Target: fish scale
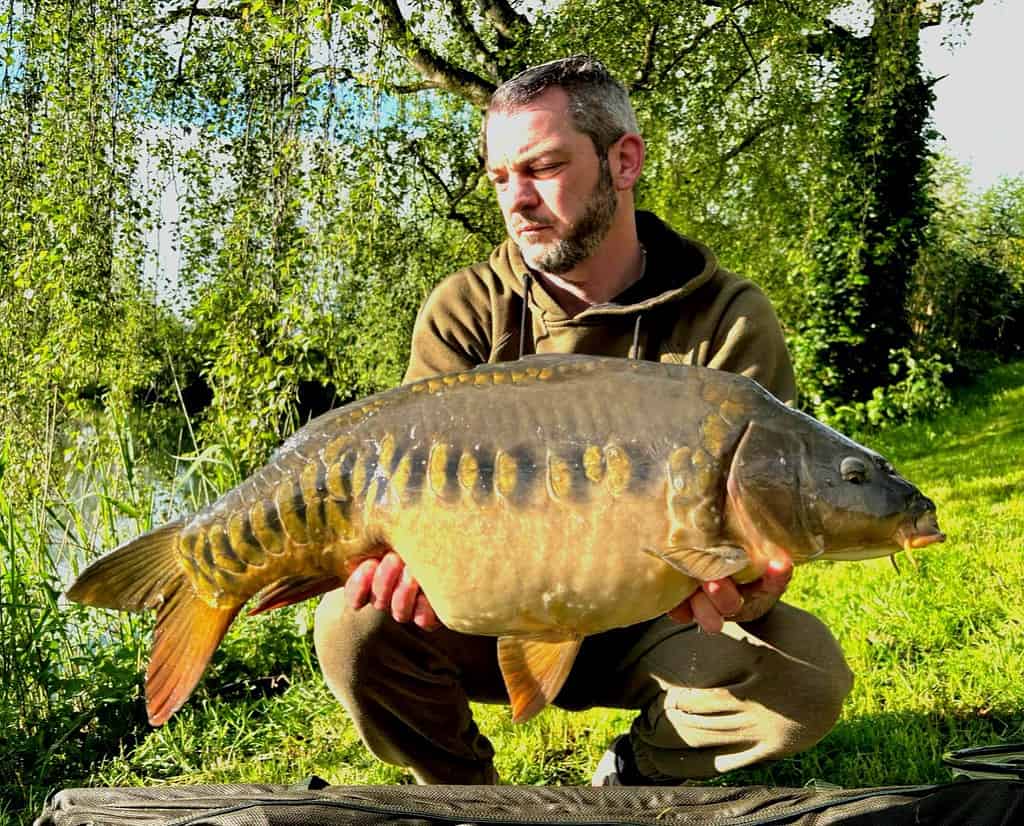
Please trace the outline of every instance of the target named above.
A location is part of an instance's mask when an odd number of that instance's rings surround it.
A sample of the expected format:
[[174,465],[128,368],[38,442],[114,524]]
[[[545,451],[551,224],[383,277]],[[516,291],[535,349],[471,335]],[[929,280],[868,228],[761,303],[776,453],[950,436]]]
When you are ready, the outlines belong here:
[[104,607],[157,611],[157,626],[147,679],[147,705],[152,723],[161,724],[186,700],[239,609],[257,595],[255,614],[337,588],[361,561],[396,549],[442,622],[454,631],[498,637],[498,657],[516,720],[528,719],[552,700],[568,675],[583,636],[657,617],[688,597],[704,581],[733,575],[740,582],[758,577],[774,557],[861,559],[941,540],[932,503],[877,455],[778,401],[750,379],[709,369],[586,356],[541,356],[427,379],[370,397],[317,418],[288,439],[256,474],[192,517],[169,523],[110,552],[91,564],[68,590],[68,598]]

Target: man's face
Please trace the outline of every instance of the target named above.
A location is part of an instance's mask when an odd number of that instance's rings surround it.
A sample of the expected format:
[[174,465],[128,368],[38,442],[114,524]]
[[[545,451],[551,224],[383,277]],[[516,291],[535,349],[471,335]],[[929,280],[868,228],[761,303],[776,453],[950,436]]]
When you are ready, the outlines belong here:
[[562,89],[552,88],[526,107],[491,114],[486,126],[487,173],[494,186],[509,236],[518,246],[527,264],[534,270],[557,275],[565,274],[594,253],[612,226],[618,202],[606,157],[599,158],[590,138],[573,127],[568,110],[568,97]]

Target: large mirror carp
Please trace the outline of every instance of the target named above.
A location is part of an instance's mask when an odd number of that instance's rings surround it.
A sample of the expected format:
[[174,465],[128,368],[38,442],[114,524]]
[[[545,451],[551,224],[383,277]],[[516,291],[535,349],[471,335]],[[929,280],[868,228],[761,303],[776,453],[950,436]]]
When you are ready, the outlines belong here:
[[258,472],[203,510],[138,537],[93,562],[68,589],[69,599],[101,607],[158,613],[146,683],[150,722],[161,725],[186,701],[239,609],[258,593],[254,613],[286,605],[340,586],[358,563],[394,548],[402,557],[444,625],[459,632],[498,636],[499,658],[516,721],[530,718],[556,696],[586,635],[651,619],[675,607],[704,581],[731,576],[741,582],[758,578],[773,557],[786,552],[796,561],[865,559],[942,541],[933,504],[882,457],[777,400],[750,378],[709,369],[574,354],[536,357],[418,381],[330,411],[293,434]]

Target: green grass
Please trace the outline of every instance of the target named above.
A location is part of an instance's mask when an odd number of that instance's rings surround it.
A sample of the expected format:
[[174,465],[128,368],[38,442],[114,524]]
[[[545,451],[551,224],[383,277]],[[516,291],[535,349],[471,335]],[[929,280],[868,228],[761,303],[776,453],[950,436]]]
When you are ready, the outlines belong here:
[[[847,787],[943,781],[951,777],[940,761],[944,752],[966,746],[1024,739],[1024,410],[1023,362],[994,370],[938,418],[861,438],[886,456],[935,501],[948,541],[901,559],[898,573],[886,559],[860,563],[814,563],[798,570],[787,599],[819,615],[838,635],[858,680],[835,729],[814,749],[779,763],[727,775],[719,783],[801,786],[815,779]],[[8,804],[0,803],[0,824],[29,821],[49,788],[76,785],[133,785],[157,783],[292,782],[312,773],[338,784],[411,783],[409,775],[370,757],[318,675],[309,641],[309,606],[237,623],[198,692],[166,726],[152,730],[145,724],[138,676],[148,643],[146,622],[64,606],[56,596],[57,581],[46,554],[48,509],[44,506],[20,520],[0,500],[1,571],[0,666],[19,693],[6,689],[0,715],[8,742],[0,753],[15,768],[0,765]],[[599,710],[573,714],[550,709],[526,725],[513,726],[505,707],[479,706],[478,721],[497,747],[497,767],[504,781],[517,784],[584,784],[607,742],[629,726],[629,712]],[[141,514],[149,503],[145,490],[125,491],[108,482],[89,523],[81,509],[67,508],[58,558],[131,534],[135,521],[121,524],[128,513]]]

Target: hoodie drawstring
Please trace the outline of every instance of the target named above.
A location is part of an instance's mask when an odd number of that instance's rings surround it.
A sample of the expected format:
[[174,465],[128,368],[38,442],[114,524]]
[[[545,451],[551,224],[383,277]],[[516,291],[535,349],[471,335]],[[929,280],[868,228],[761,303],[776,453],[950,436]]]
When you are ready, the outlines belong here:
[[523,278],[524,289],[523,304],[520,328],[519,359],[524,358],[526,325],[530,296],[532,281],[532,276],[528,273],[524,273]]
[[638,313],[636,319],[632,343],[628,356],[629,358],[638,360],[641,358],[640,347],[640,336],[641,322],[643,317],[643,313]]
[[[525,358],[525,351],[526,329],[533,277],[528,273],[523,273],[524,293],[520,324],[519,359]],[[641,359],[641,324],[643,317],[643,313],[637,313],[631,346],[628,353],[628,358],[637,360]]]

